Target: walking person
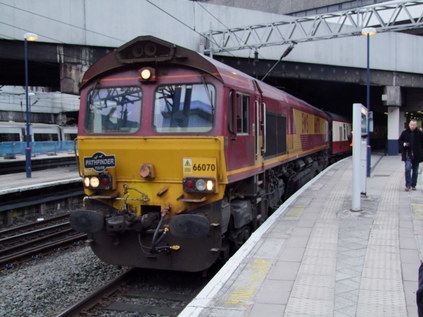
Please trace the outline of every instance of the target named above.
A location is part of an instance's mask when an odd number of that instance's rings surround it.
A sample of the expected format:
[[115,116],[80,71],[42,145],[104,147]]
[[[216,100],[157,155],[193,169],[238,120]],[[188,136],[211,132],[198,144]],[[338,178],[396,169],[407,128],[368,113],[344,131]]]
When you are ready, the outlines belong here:
[[417,128],[418,123],[416,119],[412,119],[409,123],[409,127],[401,133],[399,140],[398,139],[400,149],[402,154],[402,159],[405,163],[405,191],[409,191],[411,187],[411,189],[416,191],[417,177],[418,177],[419,163],[423,161],[423,132]]

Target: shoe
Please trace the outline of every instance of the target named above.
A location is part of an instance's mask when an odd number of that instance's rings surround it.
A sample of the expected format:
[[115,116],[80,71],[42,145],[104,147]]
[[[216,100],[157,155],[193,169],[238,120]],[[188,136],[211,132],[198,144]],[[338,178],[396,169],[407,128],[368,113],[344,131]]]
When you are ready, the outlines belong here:
[[408,192],[410,188],[408,186],[407,188],[406,186],[405,191]]
[[416,187],[411,187],[411,188],[414,192],[416,189]]

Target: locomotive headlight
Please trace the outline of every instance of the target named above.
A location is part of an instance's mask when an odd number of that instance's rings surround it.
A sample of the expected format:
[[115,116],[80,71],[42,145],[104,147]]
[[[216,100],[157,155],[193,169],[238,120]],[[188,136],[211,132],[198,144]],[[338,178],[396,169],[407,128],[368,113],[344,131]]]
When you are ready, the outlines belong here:
[[146,68],[145,70],[144,68],[141,72],[141,77],[143,80],[147,80],[151,78],[151,73],[150,69]]
[[84,181],[83,179],[84,185],[86,187],[90,187],[90,178],[88,177],[84,177]]
[[213,191],[214,187],[214,184],[212,180],[208,180],[206,183],[206,187],[207,191]]
[[203,179],[198,179],[196,182],[195,186],[198,191],[204,191],[206,188],[206,181]]
[[151,67],[145,67],[139,70],[140,81],[144,83],[156,82],[156,69]]
[[99,174],[97,175],[88,175],[84,176],[83,181],[84,187],[88,189],[100,189],[109,190],[113,188],[112,178],[110,174]]
[[91,177],[90,182],[90,187],[97,188],[99,187],[100,183],[100,181],[98,177]]
[[216,184],[216,180],[213,178],[201,178],[192,177],[188,178],[184,178],[183,181],[183,187],[185,192],[192,193],[215,193],[217,189]]

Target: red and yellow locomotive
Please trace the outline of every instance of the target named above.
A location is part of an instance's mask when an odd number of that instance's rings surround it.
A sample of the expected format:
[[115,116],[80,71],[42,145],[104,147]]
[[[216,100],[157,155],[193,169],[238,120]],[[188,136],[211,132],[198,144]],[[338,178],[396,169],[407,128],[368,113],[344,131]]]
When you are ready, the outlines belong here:
[[231,247],[237,249],[249,236],[285,198],[327,166],[329,145],[329,118],[327,114],[290,95],[210,58],[151,36],[143,36],[135,39],[102,58],[86,72],[81,87],[78,138],[79,171],[83,179],[85,193],[83,209],[71,213],[71,224],[76,230],[88,233],[90,245],[97,256],[109,263],[138,267],[186,271],[201,271],[211,266],[220,255],[227,256]]

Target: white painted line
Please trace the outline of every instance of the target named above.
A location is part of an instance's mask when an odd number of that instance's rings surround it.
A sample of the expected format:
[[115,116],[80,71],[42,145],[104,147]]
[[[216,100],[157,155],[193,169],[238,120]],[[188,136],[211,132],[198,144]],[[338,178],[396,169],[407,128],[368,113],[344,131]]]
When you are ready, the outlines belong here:
[[305,191],[315,182],[329,171],[340,163],[349,158],[348,157],[333,164],[324,170],[298,190],[275,211],[250,237],[243,245],[225,264],[219,271],[202,290],[185,308],[178,316],[181,317],[198,317],[203,310],[211,306],[211,301],[221,289],[242,262],[255,246],[260,239],[275,222],[278,218],[286,212],[288,207]]

